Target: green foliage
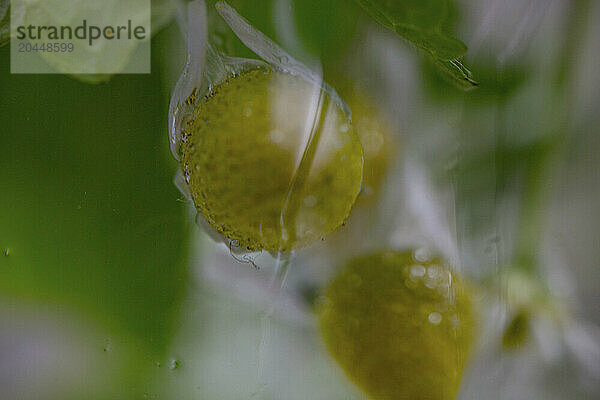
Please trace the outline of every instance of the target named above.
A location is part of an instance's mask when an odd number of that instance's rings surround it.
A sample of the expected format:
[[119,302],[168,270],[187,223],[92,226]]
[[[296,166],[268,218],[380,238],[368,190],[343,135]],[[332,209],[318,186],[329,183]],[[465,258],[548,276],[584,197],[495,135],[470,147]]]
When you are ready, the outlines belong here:
[[[291,8],[281,8],[277,0],[230,0],[226,2],[249,22],[253,27],[260,31],[283,47],[295,57],[302,58],[298,51],[307,50],[313,56],[319,57],[324,64],[337,62],[337,57],[343,53],[352,41],[361,10],[353,4],[343,0],[290,0]],[[240,57],[256,58],[255,54],[243,45],[214,11],[215,0],[207,0],[209,15],[209,28],[212,35],[211,41],[228,54]],[[283,42],[282,30],[289,29],[296,43]],[[302,48],[288,48],[288,46],[298,44]]]
[[[491,60],[479,60],[471,65],[473,73],[477,76],[480,85],[477,90],[472,92],[467,96],[462,96],[461,92],[447,90],[448,83],[454,84],[454,82],[448,80],[449,76],[440,71],[440,65],[433,60],[426,58],[422,64],[422,70],[424,74],[425,86],[431,98],[448,101],[455,101],[459,96],[461,101],[468,101],[471,105],[495,104],[506,100],[524,85],[529,75],[531,69],[523,65],[503,65],[501,69]],[[452,67],[455,68],[460,68],[460,64]]]
[[319,57],[324,64],[337,61],[338,57],[345,52],[354,38],[358,20],[362,10],[347,0],[295,0],[293,6],[295,14],[295,21],[300,41],[311,53]]
[[461,89],[469,89],[477,86],[477,82],[472,79],[470,73],[457,59],[463,56],[467,50],[466,45],[451,35],[454,7],[450,0],[356,0],[375,20],[393,30],[406,40],[425,51],[431,58],[442,74],[451,82]]
[[356,0],[368,13],[380,23],[392,29],[407,40],[430,53],[437,59],[450,60],[463,56],[467,49],[466,45],[448,33],[450,10],[450,2],[446,0],[405,0],[401,1],[391,0]]
[[478,86],[478,83],[471,78],[472,74],[459,60],[443,60],[434,58],[433,61],[443,79],[461,89],[468,90]]
[[[232,56],[250,58],[256,58],[256,54],[245,46],[231,30],[216,11],[215,6],[216,0],[207,0],[208,21],[211,44],[228,55]],[[274,17],[273,12],[274,0],[230,0],[226,2],[233,8],[256,29],[277,42],[276,28],[274,24]]]
[[31,303],[56,304],[82,313],[119,334],[135,338],[154,355],[165,351],[175,313],[184,294],[186,236],[182,203],[177,202],[178,194],[172,183],[175,162],[170,162],[165,135],[165,99],[160,96],[161,80],[159,74],[119,76],[104,85],[86,85],[67,77],[55,75],[8,75],[9,48],[0,50],[0,80],[3,86],[0,92],[0,186],[0,250],[9,249],[9,256],[0,256],[0,296]]

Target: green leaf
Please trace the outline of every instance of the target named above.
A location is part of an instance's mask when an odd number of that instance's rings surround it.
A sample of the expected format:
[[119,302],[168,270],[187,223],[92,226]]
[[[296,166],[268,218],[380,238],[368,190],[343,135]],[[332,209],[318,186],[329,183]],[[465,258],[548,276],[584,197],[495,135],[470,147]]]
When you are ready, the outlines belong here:
[[375,20],[394,31],[403,38],[430,55],[435,64],[447,79],[461,89],[470,89],[478,85],[471,77],[471,73],[457,60],[467,52],[467,46],[449,33],[452,27],[453,3],[449,0],[356,0]]
[[458,60],[443,60],[434,58],[433,60],[443,78],[460,89],[469,90],[479,85],[478,83],[471,78],[471,72]]
[[466,46],[461,42],[448,34],[451,11],[451,3],[447,0],[356,0],[370,15],[382,24],[394,30],[408,41],[442,59],[449,60],[461,57],[466,51]]
[[[480,57],[472,64],[470,69],[478,79],[479,85],[478,90],[467,97],[460,97],[461,101],[466,99],[473,104],[494,104],[505,101],[522,87],[531,75],[531,68],[521,64],[505,64],[499,67],[493,59],[484,59]],[[463,93],[456,91],[448,90],[448,83],[456,85],[452,78],[447,75],[430,57],[424,59],[422,64],[425,87],[430,97],[444,101],[454,101]]]
[[418,47],[427,51],[439,60],[452,60],[464,55],[467,49],[466,45],[459,40],[454,38],[437,32],[429,31],[424,31],[409,25],[402,25],[398,24],[393,27],[398,34]]

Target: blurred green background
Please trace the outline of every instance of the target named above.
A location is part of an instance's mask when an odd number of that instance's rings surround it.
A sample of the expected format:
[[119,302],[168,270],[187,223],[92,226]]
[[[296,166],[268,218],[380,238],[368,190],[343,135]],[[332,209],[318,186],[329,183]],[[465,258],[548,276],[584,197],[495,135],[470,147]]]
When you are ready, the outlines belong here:
[[[0,258],[0,307],[12,318],[19,318],[15,304],[43,304],[53,313],[73,312],[83,315],[94,323],[106,327],[107,337],[89,345],[97,350],[97,357],[101,357],[112,336],[130,338],[137,357],[159,360],[165,356],[166,346],[175,328],[174,320],[186,290],[188,272],[186,267],[187,241],[184,203],[172,182],[176,164],[170,153],[166,131],[168,100],[157,60],[162,55],[154,46],[153,74],[116,76],[107,83],[92,85],[62,75],[9,75],[9,47],[0,48],[0,187],[0,247],[4,253]],[[149,362],[138,366],[137,374],[154,365]]]

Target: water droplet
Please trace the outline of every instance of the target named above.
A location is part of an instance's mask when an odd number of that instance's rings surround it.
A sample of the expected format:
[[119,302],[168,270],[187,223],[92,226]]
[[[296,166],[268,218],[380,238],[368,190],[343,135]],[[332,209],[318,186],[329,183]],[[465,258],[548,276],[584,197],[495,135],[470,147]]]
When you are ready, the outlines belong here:
[[345,124],[342,124],[340,128],[341,132],[345,133],[348,132],[349,128],[349,125],[344,123]]
[[429,322],[435,325],[439,325],[440,324],[442,320],[442,316],[440,313],[434,312],[432,313],[430,313],[428,317]]
[[431,279],[440,278],[443,272],[443,268],[441,266],[437,265],[432,265],[427,268],[427,273],[428,277],[433,278]]
[[104,344],[103,350],[105,353],[110,352],[112,349],[112,347],[110,339],[109,339],[105,341],[105,346]]
[[413,257],[418,261],[423,263],[428,262],[432,260],[433,256],[430,250],[426,248],[418,248],[414,253]]
[[181,366],[181,360],[175,359],[171,359],[169,363],[169,369],[172,370],[176,370],[180,368]]
[[284,133],[279,130],[275,129],[273,130],[271,130],[269,137],[275,143],[282,143],[285,138],[285,137]]
[[410,267],[410,273],[411,277],[416,277],[416,278],[424,276],[426,272],[426,268],[422,265],[414,265]]
[[158,368],[160,368],[162,364],[160,363],[162,362],[159,361],[155,362],[155,366]]

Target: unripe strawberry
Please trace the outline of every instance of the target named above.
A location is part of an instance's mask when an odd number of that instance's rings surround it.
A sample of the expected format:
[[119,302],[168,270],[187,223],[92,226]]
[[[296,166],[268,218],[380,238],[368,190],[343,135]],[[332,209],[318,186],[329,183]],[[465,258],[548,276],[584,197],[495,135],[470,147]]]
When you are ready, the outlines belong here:
[[456,397],[462,373],[472,340],[472,315],[470,295],[457,276],[438,260],[420,261],[413,257],[411,252],[385,251],[368,255],[352,260],[327,288],[318,307],[321,330],[328,349],[350,378],[374,400],[451,400]]
[[284,251],[307,245],[339,227],[348,216],[360,189],[362,177],[363,154],[360,142],[345,112],[327,91],[299,76],[264,68],[257,68],[232,77],[215,87],[198,105],[181,145],[181,163],[193,200],[200,214],[223,236],[250,250]]

